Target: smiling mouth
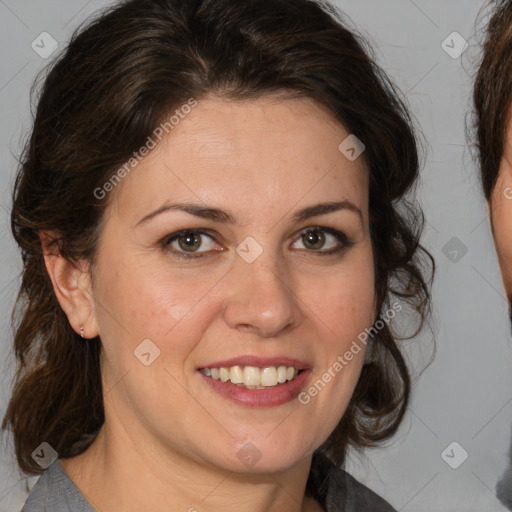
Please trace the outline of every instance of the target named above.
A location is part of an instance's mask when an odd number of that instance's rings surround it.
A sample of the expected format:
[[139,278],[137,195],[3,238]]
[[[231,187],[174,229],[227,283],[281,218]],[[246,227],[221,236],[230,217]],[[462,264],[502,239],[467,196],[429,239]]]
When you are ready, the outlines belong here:
[[295,367],[281,365],[283,366],[272,366],[261,368],[254,366],[237,366],[214,368],[203,368],[199,370],[204,376],[223,382],[228,382],[247,389],[263,389],[274,388],[293,380],[303,371]]

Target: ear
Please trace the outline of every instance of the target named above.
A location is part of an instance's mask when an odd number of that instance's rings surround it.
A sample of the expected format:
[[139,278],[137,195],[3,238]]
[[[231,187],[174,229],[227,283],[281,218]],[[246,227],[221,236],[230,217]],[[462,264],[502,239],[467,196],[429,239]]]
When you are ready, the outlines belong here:
[[56,243],[57,233],[49,231],[40,231],[39,236],[41,241],[46,268],[53,285],[54,292],[73,329],[80,335],[82,325],[84,338],[95,338],[99,333],[94,312],[94,303],[89,263],[83,260],[73,263],[64,258],[60,253]]

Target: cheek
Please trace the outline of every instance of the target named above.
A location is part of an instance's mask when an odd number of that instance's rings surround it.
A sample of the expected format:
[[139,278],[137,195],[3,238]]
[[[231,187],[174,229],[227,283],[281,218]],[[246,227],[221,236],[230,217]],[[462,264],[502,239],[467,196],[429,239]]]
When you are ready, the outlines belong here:
[[323,320],[331,332],[339,334],[344,338],[359,332],[373,323],[375,312],[374,308],[375,302],[375,285],[372,258],[363,256],[354,264],[340,267],[339,271],[326,278],[317,281],[313,280],[309,284],[309,293],[304,293],[305,297],[309,295],[308,301],[319,320]]
[[[129,339],[133,342],[147,338],[159,340],[169,336],[169,332],[180,326],[181,323],[189,323],[189,318],[194,315],[194,309],[202,307],[201,301],[215,283],[215,277],[211,274],[200,279],[193,277],[190,273],[170,272],[169,267],[149,255],[134,259],[128,257],[124,258],[120,255],[110,257],[106,249],[98,261],[98,270],[97,285],[94,290],[96,302],[96,313],[102,338],[105,344],[110,339]],[[203,311],[203,321],[207,320],[207,311]]]
[[313,313],[309,315],[315,326],[318,346],[323,347],[317,354],[319,363],[310,384],[299,397],[299,402],[305,405],[307,411],[315,411],[315,420],[309,420],[320,438],[327,438],[343,416],[358,380],[365,357],[366,345],[362,340],[367,340],[366,330],[372,326],[375,319],[375,302],[373,261],[370,255],[359,253],[357,257],[338,272],[315,286],[311,283],[310,305]]
[[509,297],[512,293],[512,236],[509,235],[512,233],[512,179],[508,179],[509,183],[502,179],[499,179],[494,189],[491,201],[491,211],[494,239],[498,257],[506,290]]

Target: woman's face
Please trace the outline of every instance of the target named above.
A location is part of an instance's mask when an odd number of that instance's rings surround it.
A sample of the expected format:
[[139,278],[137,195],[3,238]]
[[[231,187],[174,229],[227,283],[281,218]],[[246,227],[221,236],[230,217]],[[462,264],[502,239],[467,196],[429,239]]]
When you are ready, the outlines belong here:
[[512,302],[512,238],[510,235],[512,232],[512,124],[510,120],[512,113],[510,108],[508,125],[506,131],[503,150],[503,154],[501,160],[497,180],[492,193],[490,204],[493,233],[504,284],[510,305]]
[[[212,98],[201,101],[117,187],[105,215],[105,222],[99,244],[92,291],[95,324],[103,345],[102,368],[106,398],[106,423],[126,430],[135,442],[154,451],[234,471],[277,471],[288,468],[317,448],[330,434],[343,415],[357,381],[364,359],[364,346],[353,350],[350,362],[345,355],[358,335],[375,321],[373,257],[368,222],[368,176],[362,156],[351,162],[337,147],[350,134],[314,102],[306,99],[280,100],[275,97],[236,103]],[[317,394],[307,392],[317,382]]]

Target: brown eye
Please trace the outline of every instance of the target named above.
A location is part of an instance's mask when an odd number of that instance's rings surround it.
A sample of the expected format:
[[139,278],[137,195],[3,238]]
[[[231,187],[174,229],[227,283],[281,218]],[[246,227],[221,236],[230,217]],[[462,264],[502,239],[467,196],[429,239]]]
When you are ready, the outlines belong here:
[[319,231],[310,231],[302,235],[302,240],[305,247],[309,249],[318,250],[322,248],[325,244],[326,237],[323,232]]
[[341,252],[354,244],[352,243],[343,232],[330,228],[314,227],[310,227],[300,233],[299,237],[292,245],[293,249],[305,250],[318,253],[320,255],[326,255]]
[[222,250],[211,235],[199,230],[185,230],[167,237],[161,242],[165,250],[178,257],[188,257],[186,258],[205,256],[206,253],[211,253]]
[[177,239],[177,241],[180,249],[187,252],[194,252],[200,248],[202,243],[201,235],[194,233],[189,233],[181,235]]

